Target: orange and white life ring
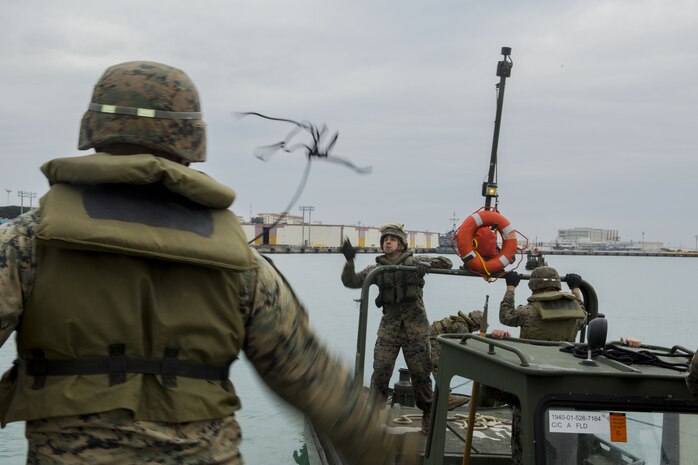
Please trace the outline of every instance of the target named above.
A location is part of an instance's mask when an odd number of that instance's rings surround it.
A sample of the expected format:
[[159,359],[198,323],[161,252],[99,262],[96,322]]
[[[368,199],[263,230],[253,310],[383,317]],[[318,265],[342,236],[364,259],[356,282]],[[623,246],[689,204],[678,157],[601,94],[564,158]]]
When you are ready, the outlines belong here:
[[[479,210],[467,218],[458,229],[454,236],[459,256],[463,259],[465,266],[473,272],[489,275],[500,271],[515,261],[518,243],[515,229],[506,218],[496,211],[492,210]],[[482,257],[474,246],[473,238],[477,230],[482,227],[491,227],[495,226],[502,238],[502,247],[496,256],[489,258]]]

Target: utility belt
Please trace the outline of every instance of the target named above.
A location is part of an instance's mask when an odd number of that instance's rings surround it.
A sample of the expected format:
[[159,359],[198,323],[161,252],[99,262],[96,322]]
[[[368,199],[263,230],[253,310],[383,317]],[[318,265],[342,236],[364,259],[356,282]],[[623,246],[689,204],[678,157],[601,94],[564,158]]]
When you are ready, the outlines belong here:
[[383,297],[381,293],[375,298],[375,304],[379,309],[385,305],[396,305],[413,302],[418,301],[417,297],[404,297],[392,302],[388,304],[385,303]]
[[34,376],[34,383],[31,389],[41,389],[45,386],[46,376],[63,376],[109,374],[109,386],[120,384],[126,381],[126,374],[142,374],[161,375],[164,387],[177,387],[177,376],[190,378],[221,381],[226,381],[229,377],[229,366],[217,366],[177,359],[179,348],[165,348],[164,357],[160,359],[133,357],[125,357],[125,344],[114,344],[109,346],[110,355],[106,358],[83,359],[79,360],[47,360],[42,349],[30,349],[31,359],[18,359],[14,361],[14,365],[23,368],[28,376]]

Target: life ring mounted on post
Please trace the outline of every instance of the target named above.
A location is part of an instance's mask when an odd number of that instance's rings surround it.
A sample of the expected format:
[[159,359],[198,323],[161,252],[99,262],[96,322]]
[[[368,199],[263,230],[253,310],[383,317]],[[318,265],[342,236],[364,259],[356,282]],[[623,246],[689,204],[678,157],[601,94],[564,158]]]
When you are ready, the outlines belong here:
[[[502,270],[507,266],[514,263],[518,247],[517,232],[507,219],[497,211],[480,209],[467,218],[456,231],[453,239],[456,243],[458,253],[467,268],[472,271],[487,277]],[[494,257],[483,257],[478,251],[473,239],[478,229],[488,227],[496,228],[502,238],[502,247]]]

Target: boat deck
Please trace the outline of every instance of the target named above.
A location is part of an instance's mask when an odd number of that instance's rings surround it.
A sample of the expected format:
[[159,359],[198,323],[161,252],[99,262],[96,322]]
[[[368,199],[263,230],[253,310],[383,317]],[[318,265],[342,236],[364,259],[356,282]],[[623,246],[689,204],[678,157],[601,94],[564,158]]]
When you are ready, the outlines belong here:
[[[475,422],[477,426],[473,434],[471,464],[477,464],[485,461],[489,464],[496,463],[510,463],[511,451],[511,408],[505,405],[500,407],[478,407]],[[461,464],[463,459],[469,404],[465,404],[448,412],[446,427],[446,434],[444,452],[444,464]],[[427,448],[427,437],[421,434],[421,411],[415,407],[405,407],[397,405],[388,410],[386,424],[395,432],[399,434],[416,434],[421,440],[420,451],[422,455]]]
[[[509,465],[511,456],[511,408],[507,405],[499,407],[485,407],[479,406],[476,418],[476,429],[473,435],[471,461],[471,465]],[[448,417],[443,462],[449,465],[461,465],[463,461],[464,446],[469,404],[465,404],[449,411]],[[393,405],[386,409],[386,425],[396,434],[410,435],[416,440],[421,457],[427,448],[427,437],[421,433],[421,411],[415,407]],[[310,464],[329,465],[343,465],[344,463],[326,439],[319,436],[306,417],[306,440],[312,442],[316,447],[308,449],[311,454]],[[399,456],[396,465],[400,464]]]

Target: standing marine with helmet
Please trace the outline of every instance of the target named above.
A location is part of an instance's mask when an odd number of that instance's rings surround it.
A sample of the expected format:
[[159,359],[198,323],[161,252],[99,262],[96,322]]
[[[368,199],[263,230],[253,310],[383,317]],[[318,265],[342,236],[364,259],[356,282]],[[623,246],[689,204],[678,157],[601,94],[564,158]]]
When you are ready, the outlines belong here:
[[521,279],[520,275],[515,270],[505,276],[507,287],[504,297],[500,305],[499,318],[501,323],[508,326],[521,327],[520,338],[553,341],[565,341],[574,342],[578,331],[586,323],[586,314],[579,289],[582,279],[578,274],[566,274],[566,281],[572,293],[561,292],[561,282],[558,272],[552,267],[545,266],[536,268],[531,274],[528,285],[532,292],[527,305],[515,307],[515,290]]
[[422,433],[427,434],[429,426],[429,415],[431,408],[433,393],[430,375],[432,369],[429,344],[429,323],[423,301],[424,276],[430,268],[447,269],[452,268],[452,263],[446,256],[432,257],[424,255],[415,256],[408,249],[407,235],[402,224],[391,221],[380,228],[381,233],[380,242],[384,254],[376,258],[376,265],[371,265],[357,273],[354,266],[355,251],[347,239],[341,247],[346,259],[341,278],[343,284],[349,288],[361,288],[367,275],[378,266],[393,265],[416,266],[417,272],[398,271],[379,273],[376,284],[380,290],[375,304],[382,309],[383,313],[374,350],[373,374],[371,380],[371,389],[379,394],[386,401],[389,391],[389,384],[397,357],[401,348],[411,376],[417,407],[423,411],[422,420]]
[[395,440],[380,426],[378,405],[354,381],[342,363],[331,356],[310,330],[307,315],[287,282],[272,264],[249,247],[235,215],[228,209],[234,199],[234,191],[187,165],[204,161],[206,140],[198,94],[188,76],[178,69],[152,62],[128,62],[109,67],[94,88],[91,103],[82,120],[78,148],[98,151],[88,156],[53,159],[41,167],[51,186],[37,208],[0,227],[0,346],[15,330],[18,358],[0,382],[0,422],[26,421],[29,463],[115,463],[240,464],[240,430],[234,414],[241,406],[229,377],[229,367],[242,350],[265,382],[281,397],[308,415],[352,463],[391,464]]

